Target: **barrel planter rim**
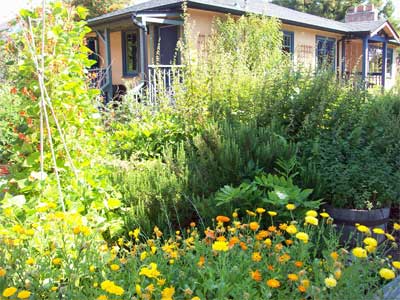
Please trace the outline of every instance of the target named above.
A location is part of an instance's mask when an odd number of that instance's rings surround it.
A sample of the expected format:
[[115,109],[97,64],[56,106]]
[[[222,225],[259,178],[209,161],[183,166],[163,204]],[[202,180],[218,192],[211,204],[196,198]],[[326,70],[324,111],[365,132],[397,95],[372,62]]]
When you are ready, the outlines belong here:
[[336,224],[340,224],[353,225],[357,223],[371,227],[386,224],[390,221],[390,213],[391,207],[386,207],[377,209],[365,210],[355,209],[337,208],[333,206],[325,206],[327,211],[333,219]]

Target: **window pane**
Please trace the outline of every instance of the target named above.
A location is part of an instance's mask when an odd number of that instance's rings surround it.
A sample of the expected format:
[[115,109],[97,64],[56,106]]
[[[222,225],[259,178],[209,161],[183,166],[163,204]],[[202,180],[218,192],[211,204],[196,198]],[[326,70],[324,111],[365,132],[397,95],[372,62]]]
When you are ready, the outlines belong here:
[[387,48],[387,65],[386,72],[391,75],[392,73],[393,57],[393,49],[389,48],[388,50]]
[[283,52],[288,53],[294,54],[293,53],[293,47],[294,49],[293,41],[294,33],[292,32],[285,32],[287,31],[283,32],[283,43],[282,48]]
[[125,35],[125,64],[126,62],[125,70],[127,74],[132,74],[138,71],[138,61],[137,57],[138,49],[137,32],[127,32]]
[[336,43],[334,39],[331,39],[322,37],[318,37],[317,40],[317,47],[316,51],[317,59],[317,67],[319,68],[326,67],[334,69],[335,67],[335,63]]

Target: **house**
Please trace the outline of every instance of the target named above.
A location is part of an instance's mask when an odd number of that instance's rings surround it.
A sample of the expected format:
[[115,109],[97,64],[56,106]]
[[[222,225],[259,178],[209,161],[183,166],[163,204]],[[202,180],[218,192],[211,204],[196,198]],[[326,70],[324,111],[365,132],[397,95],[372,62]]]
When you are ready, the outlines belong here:
[[398,72],[399,58],[395,49],[400,46],[400,37],[389,21],[378,18],[378,13],[373,5],[362,5],[348,9],[344,22],[336,21],[286,8],[270,3],[266,0],[187,0],[151,0],[88,20],[88,24],[93,30],[88,38],[89,46],[100,58],[96,67],[101,80],[101,87],[110,98],[115,87],[122,87],[128,80],[150,82],[155,68],[164,68],[164,72],[170,72],[175,57],[177,41],[183,37],[183,31],[182,6],[185,1],[191,32],[189,38],[199,44],[212,32],[213,19],[230,15],[239,16],[249,13],[260,14],[277,18],[282,21],[283,41],[283,50],[292,54],[294,64],[303,64],[316,69],[324,62],[328,62],[338,75],[346,78],[358,76],[370,86],[380,85],[388,89],[394,85]]

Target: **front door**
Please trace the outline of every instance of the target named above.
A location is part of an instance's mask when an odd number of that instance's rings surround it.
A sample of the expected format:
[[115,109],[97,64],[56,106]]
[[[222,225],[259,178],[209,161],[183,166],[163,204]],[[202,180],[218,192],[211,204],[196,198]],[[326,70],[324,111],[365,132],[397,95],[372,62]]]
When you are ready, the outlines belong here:
[[179,36],[179,26],[171,25],[160,25],[156,30],[156,37],[155,42],[157,43],[155,48],[157,49],[156,55],[160,56],[155,58],[157,62],[162,65],[170,65],[174,63],[177,45],[178,40]]

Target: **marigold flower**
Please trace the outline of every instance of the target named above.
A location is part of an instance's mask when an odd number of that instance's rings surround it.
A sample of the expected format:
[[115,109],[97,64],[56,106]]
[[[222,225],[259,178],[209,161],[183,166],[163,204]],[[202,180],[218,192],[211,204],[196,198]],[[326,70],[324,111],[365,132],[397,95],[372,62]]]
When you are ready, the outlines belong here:
[[307,233],[302,232],[298,232],[296,235],[296,238],[304,242],[304,243],[308,243],[309,239],[309,237]]
[[371,237],[368,237],[363,240],[364,244],[369,245],[367,246],[377,247],[378,243],[377,240]]
[[297,281],[298,279],[298,275],[293,273],[289,273],[291,274],[288,274],[288,279],[291,281]]
[[323,218],[328,218],[331,216],[327,213],[325,212],[321,212],[323,213],[320,213],[320,216]]
[[278,280],[274,279],[270,279],[266,281],[267,286],[271,287],[272,288],[279,288],[281,284],[280,283]]
[[223,241],[215,241],[212,246],[212,249],[215,251],[223,251],[225,252],[229,250],[228,243],[229,242]]
[[260,270],[256,270],[253,272],[252,270],[250,273],[252,279],[258,282],[260,282],[262,280],[262,276],[260,272],[258,271]]
[[268,229],[268,231],[273,232],[277,231],[276,230],[276,227],[274,226],[269,226]]
[[295,208],[296,210],[296,205],[292,204],[291,205],[290,203],[286,205],[286,209],[290,211],[294,210]]
[[161,293],[162,298],[160,299],[165,300],[170,300],[174,299],[172,298],[175,293],[175,288],[171,286],[171,287],[164,288],[162,292]]
[[249,228],[253,231],[257,231],[259,229],[260,225],[259,226],[258,222],[250,222],[249,224]]
[[282,243],[279,243],[275,245],[275,250],[276,252],[280,252],[283,248],[284,247]]
[[394,268],[399,269],[400,269],[400,261],[393,261],[392,264]]
[[120,266],[116,264],[111,264],[110,267],[111,270],[114,271],[118,271],[120,268]]
[[387,280],[390,280],[395,278],[395,272],[390,269],[386,268],[382,268],[381,270],[380,268],[379,274],[381,277]]
[[25,290],[20,291],[17,295],[17,298],[20,299],[28,299],[30,297],[31,293],[32,292]]
[[56,265],[60,265],[62,261],[62,259],[60,258],[54,258],[52,261],[53,264]]
[[268,211],[268,214],[272,217],[276,216],[277,214],[277,212],[273,211]]
[[157,268],[157,264],[155,263],[150,263],[150,267],[144,267],[140,269],[139,275],[143,275],[149,278],[157,278],[160,274],[160,273]]
[[330,255],[332,259],[336,261],[337,260],[339,256],[337,252],[332,252]]
[[324,282],[326,287],[328,288],[332,288],[336,287],[337,283],[336,279],[332,277],[327,277],[329,278],[325,278]]
[[256,211],[258,214],[263,214],[266,210],[263,208],[257,208]]
[[235,236],[233,237],[229,240],[229,247],[233,248],[232,247],[236,244],[239,244],[240,242],[239,238]]
[[242,250],[245,251],[249,248],[247,246],[244,242],[240,242],[240,244],[239,244]]
[[307,288],[302,285],[300,285],[299,284],[298,289],[301,293],[305,293],[307,289]]
[[230,218],[226,216],[217,216],[216,219],[217,222],[226,223],[230,221]]
[[287,246],[289,246],[293,244],[293,240],[290,239],[286,239],[285,242]]
[[261,258],[261,253],[259,252],[256,252],[252,253],[252,260],[256,262],[257,262],[261,261],[262,257]]
[[314,217],[310,216],[306,216],[305,218],[305,222],[308,224],[310,224],[316,226],[318,225],[318,219]]
[[268,238],[264,241],[264,244],[268,247],[266,248],[270,248],[272,244],[272,240]]
[[289,254],[285,253],[279,257],[278,260],[281,264],[282,263],[287,262],[291,258]]
[[372,231],[376,234],[382,235],[386,233],[385,232],[383,229],[379,228],[373,228],[373,230]]
[[114,295],[120,296],[124,294],[124,289],[121,287],[117,285],[112,281],[108,280],[104,281],[100,284],[101,288],[111,294],[116,294]]
[[5,289],[2,294],[5,297],[10,297],[16,293],[17,289],[18,288],[13,287],[9,287]]
[[303,262],[299,261],[297,261],[294,263],[297,268],[301,268],[303,266]]
[[270,233],[269,232],[265,230],[262,230],[258,233],[257,233],[256,237],[257,241],[258,239],[259,241],[264,239],[270,235]]
[[286,232],[292,235],[297,233],[297,229],[295,225],[290,225],[286,228]]
[[318,215],[318,213],[314,210],[310,210],[306,212],[306,216],[308,216],[315,217],[315,219]]
[[366,258],[367,256],[367,251],[364,249],[360,247],[357,247],[353,249],[352,252],[355,257],[362,258]]
[[288,224],[284,223],[283,223],[279,225],[279,229],[284,230],[286,230],[288,226]]

